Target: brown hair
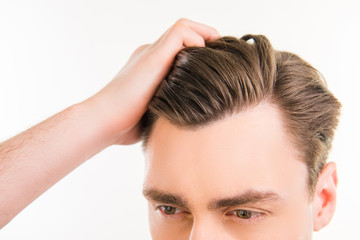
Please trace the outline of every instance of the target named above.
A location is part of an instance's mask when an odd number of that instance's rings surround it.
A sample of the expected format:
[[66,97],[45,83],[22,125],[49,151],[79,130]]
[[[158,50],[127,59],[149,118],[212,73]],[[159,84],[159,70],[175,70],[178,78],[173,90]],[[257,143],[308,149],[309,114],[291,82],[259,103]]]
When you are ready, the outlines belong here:
[[[171,70],[159,87],[141,121],[143,146],[146,147],[153,125],[158,117],[164,117],[177,127],[194,128],[222,119],[230,114],[239,112],[265,101],[275,104],[281,111],[286,130],[290,133],[295,144],[308,168],[308,181],[311,195],[312,197],[318,176],[326,162],[338,120],[341,105],[328,89],[322,76],[316,69],[296,55],[288,52],[275,51],[266,37],[261,35],[246,35],[239,39],[227,36],[211,42],[206,42],[206,47],[186,47],[177,54]],[[252,39],[253,43],[248,42]]]

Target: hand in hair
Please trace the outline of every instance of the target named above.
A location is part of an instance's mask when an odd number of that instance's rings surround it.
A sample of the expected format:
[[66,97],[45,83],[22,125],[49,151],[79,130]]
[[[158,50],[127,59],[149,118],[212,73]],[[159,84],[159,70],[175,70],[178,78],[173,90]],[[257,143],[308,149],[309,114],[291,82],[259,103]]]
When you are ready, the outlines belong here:
[[106,87],[93,96],[86,100],[70,107],[29,129],[0,144],[0,229],[4,226],[35,199],[62,178],[82,163],[105,148],[115,143],[124,144],[136,143],[139,139],[139,132],[138,123],[145,111],[147,105],[162,79],[165,77],[177,52],[184,47],[193,46],[205,46],[204,41],[219,38],[218,32],[211,27],[184,19],[178,21],[153,44],[141,46],[137,49],[123,68]]
[[117,144],[132,144],[140,140],[139,121],[146,110],[147,105],[161,81],[165,78],[177,53],[184,47],[195,46],[205,46],[205,41],[214,40],[220,37],[217,31],[212,27],[185,19],[180,19],[170,28],[154,43],[141,46],[134,52],[126,64],[109,84],[103,89],[89,100],[91,102],[99,102],[103,108],[107,109],[108,117],[105,119],[108,121],[105,125],[110,133],[117,134],[116,141]]

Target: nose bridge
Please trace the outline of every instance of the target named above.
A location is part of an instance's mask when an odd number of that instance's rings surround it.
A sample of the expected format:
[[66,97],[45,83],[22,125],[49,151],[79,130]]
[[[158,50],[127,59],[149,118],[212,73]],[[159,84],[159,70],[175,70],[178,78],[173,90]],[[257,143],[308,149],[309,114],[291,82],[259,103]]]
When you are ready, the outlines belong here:
[[208,215],[204,216],[204,215],[199,218],[195,218],[193,224],[190,237],[189,240],[213,240],[220,239],[225,240],[224,236],[224,230],[221,229],[221,220],[219,219],[213,219],[213,217]]

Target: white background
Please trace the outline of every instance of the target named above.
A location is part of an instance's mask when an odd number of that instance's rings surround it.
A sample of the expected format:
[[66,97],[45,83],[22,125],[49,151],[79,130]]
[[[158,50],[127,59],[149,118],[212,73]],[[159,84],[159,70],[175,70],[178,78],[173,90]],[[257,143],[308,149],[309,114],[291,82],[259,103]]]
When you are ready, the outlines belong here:
[[[181,16],[216,27],[222,35],[233,35],[238,37],[250,33],[266,35],[276,49],[297,53],[321,71],[327,80],[330,88],[343,104],[343,113],[334,144],[330,159],[337,162],[340,180],[337,211],[332,223],[313,237],[318,240],[341,239],[360,239],[359,229],[360,177],[360,143],[359,139],[360,73],[360,33],[360,1],[333,1],[329,0],[319,1],[242,1],[238,0],[202,1],[189,0],[175,1],[117,1],[113,0],[91,1],[70,0],[62,1],[8,1],[0,0],[0,142],[47,118],[59,111],[90,96],[106,85],[119,70],[137,46],[154,41]],[[130,146],[113,146],[100,153],[72,172],[31,204],[0,231],[0,239],[34,239],[38,240],[79,239],[150,239],[147,220],[147,205],[141,194],[144,162],[140,144]]]

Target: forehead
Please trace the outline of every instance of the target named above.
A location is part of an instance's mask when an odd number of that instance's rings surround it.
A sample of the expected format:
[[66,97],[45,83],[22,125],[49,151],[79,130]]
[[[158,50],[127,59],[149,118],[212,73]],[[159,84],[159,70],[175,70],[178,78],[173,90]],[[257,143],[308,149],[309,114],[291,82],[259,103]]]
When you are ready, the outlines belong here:
[[165,191],[185,195],[195,199],[212,198],[222,196],[227,196],[249,189],[274,190],[290,194],[292,190],[306,189],[306,164],[298,159],[296,150],[292,145],[290,139],[283,126],[280,113],[276,107],[267,103],[263,103],[255,107],[194,130],[189,130],[178,128],[165,119],[159,118],[154,126],[145,152],[146,162],[146,172],[144,185]]

